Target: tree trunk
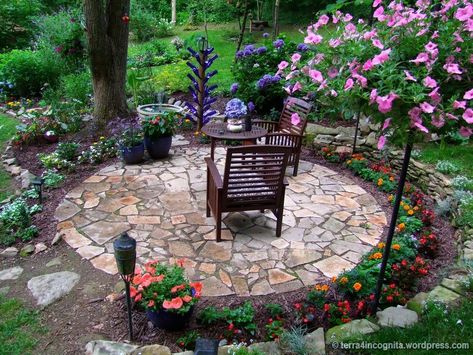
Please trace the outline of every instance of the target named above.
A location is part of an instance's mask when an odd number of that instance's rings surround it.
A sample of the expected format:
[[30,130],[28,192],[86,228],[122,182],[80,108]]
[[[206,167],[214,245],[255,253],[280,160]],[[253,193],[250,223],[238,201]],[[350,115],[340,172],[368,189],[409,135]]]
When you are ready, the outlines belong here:
[[172,25],[176,25],[176,0],[171,0],[171,11],[172,9],[171,17],[171,21]]
[[280,0],[275,0],[273,18],[273,38],[275,39],[279,34],[279,12]]
[[130,8],[130,0],[84,0],[84,5],[90,62],[93,83],[95,108],[94,113],[98,129],[104,129],[108,121],[116,117],[129,114],[126,98],[126,78],[128,37],[129,33],[128,20]]
[[237,46],[237,53],[240,49],[243,41],[245,31],[246,29],[246,25],[249,11],[248,0],[245,1],[244,10],[243,19]]

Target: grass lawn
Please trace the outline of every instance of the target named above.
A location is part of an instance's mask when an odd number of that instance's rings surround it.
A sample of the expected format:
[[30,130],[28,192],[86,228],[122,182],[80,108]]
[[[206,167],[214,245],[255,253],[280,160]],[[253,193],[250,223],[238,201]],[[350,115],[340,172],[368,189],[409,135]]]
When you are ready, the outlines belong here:
[[[235,54],[238,35],[238,25],[234,23],[219,25],[209,25],[208,30],[208,35],[210,44],[215,47],[215,51],[219,56],[212,66],[212,70],[217,69],[219,73],[210,81],[220,87],[217,91],[228,91],[233,82],[233,77],[231,70]],[[155,85],[172,92],[179,91],[186,91],[189,84],[189,80],[186,76],[190,70],[183,60],[182,62],[164,65],[155,68],[153,70]],[[163,38],[161,41],[169,43],[174,37],[178,36],[185,41],[192,43],[193,39],[206,35],[203,26],[199,26],[195,31],[186,31],[181,27],[177,27],[174,36]],[[300,32],[297,26],[286,25],[281,28],[281,33],[286,35],[287,39],[299,42],[303,41],[304,34]],[[251,34],[249,32],[245,37],[244,44],[253,43],[262,43],[264,39],[262,36],[263,32],[256,32]],[[134,53],[142,44],[132,44],[130,46],[129,53]]]
[[473,178],[473,144],[471,143],[464,145],[447,145],[443,147],[436,143],[429,143],[421,147],[419,160],[435,165],[438,161],[445,160],[451,161],[461,167],[462,171],[460,174]]
[[31,354],[38,340],[36,335],[45,330],[39,325],[38,316],[37,312],[32,311],[25,309],[19,300],[12,299],[8,299],[0,295],[0,355]]
[[428,355],[437,353],[442,354],[446,353],[451,354],[471,354],[473,350],[473,300],[469,298],[465,299],[460,307],[454,307],[445,312],[445,309],[433,306],[431,311],[423,316],[419,322],[413,326],[407,329],[386,327],[377,332],[372,335],[364,335],[362,339],[345,341],[345,343],[349,342],[386,343],[392,343],[396,342],[405,344],[410,343],[447,343],[451,345],[454,343],[469,343],[469,350],[429,350],[425,349],[401,350],[366,350],[361,352],[372,354],[406,354],[414,350],[416,355],[424,354]]
[[[16,131],[16,127],[18,123],[16,120],[8,116],[0,114],[0,148],[3,153],[4,146],[7,141],[12,138]],[[0,166],[0,201],[4,200],[8,196],[11,189],[11,176]]]

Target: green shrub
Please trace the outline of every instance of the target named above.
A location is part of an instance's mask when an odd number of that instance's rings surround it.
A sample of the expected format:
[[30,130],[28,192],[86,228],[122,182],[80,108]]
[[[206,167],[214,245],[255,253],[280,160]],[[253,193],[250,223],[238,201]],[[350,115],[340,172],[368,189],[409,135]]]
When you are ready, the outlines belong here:
[[64,175],[58,173],[54,170],[47,170],[42,176],[44,180],[44,185],[49,188],[57,188],[61,186],[64,183],[65,179]]
[[157,20],[156,29],[156,36],[159,38],[167,37],[172,36],[174,32],[173,31],[174,26],[171,23],[171,22],[164,18],[161,18],[158,22]]
[[4,205],[0,213],[0,222],[2,226],[0,230],[0,244],[8,245],[13,243],[18,237],[24,241],[31,240],[38,232],[37,228],[33,225],[31,225],[31,216],[40,210],[39,206],[36,205],[29,207],[26,200],[20,197],[8,204]]
[[437,162],[436,166],[436,170],[442,173],[452,175],[450,174],[455,174],[461,171],[461,167],[457,164],[453,162],[446,160],[442,160]]
[[0,54],[0,80],[9,82],[14,85],[12,89],[13,93],[22,97],[29,97],[38,95],[46,84],[54,87],[58,82],[61,72],[61,59],[56,55],[45,49],[37,51],[25,50],[14,50],[8,53]]
[[186,62],[180,62],[175,65],[169,65],[160,67],[158,71],[154,75],[153,81],[158,88],[163,88],[167,92],[171,93],[179,91],[186,91],[189,84],[187,76],[189,69],[185,63]]
[[67,142],[62,142],[64,143],[59,143],[56,149],[56,154],[57,152],[59,159],[64,159],[70,161],[74,160],[74,159],[77,155],[77,151],[79,147],[79,144],[75,143]]
[[156,26],[156,20],[154,15],[141,6],[134,3],[132,3],[132,17],[130,21],[130,30],[133,36],[133,39],[138,42],[144,42],[149,40],[156,36],[157,29]]
[[61,77],[61,91],[63,95],[66,100],[76,100],[85,105],[89,104],[90,98],[93,93],[92,81],[90,73],[86,71],[76,74],[71,74]]

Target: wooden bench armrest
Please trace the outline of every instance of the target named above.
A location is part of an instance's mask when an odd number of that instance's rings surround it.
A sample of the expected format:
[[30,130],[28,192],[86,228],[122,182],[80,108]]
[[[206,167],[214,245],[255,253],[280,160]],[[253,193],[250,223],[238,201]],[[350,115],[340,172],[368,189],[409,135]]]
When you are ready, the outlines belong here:
[[221,189],[223,188],[223,184],[222,179],[214,162],[210,157],[204,157],[205,161],[207,165],[207,169],[217,189]]

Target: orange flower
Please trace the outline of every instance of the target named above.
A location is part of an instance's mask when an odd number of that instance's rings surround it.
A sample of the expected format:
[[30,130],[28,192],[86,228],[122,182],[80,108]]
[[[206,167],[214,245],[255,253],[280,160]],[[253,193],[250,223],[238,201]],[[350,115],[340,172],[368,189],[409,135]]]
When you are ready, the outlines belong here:
[[335,276],[334,275],[331,279],[331,280],[334,284],[337,280],[337,277]]
[[407,204],[406,203],[403,207],[405,211],[408,211],[410,208],[411,207]]
[[155,303],[155,301],[153,300],[151,300],[149,301],[147,306],[150,307],[154,307]]
[[177,298],[173,298],[171,301],[165,300],[163,303],[163,308],[166,309],[179,309],[181,308],[183,304],[183,300],[179,297],[175,297]]
[[394,177],[392,176],[388,179],[392,182],[394,181]]
[[192,301],[192,297],[188,295],[184,295],[186,296],[182,297],[182,300],[187,303],[191,301]]
[[171,293],[175,293],[181,290],[185,289],[185,285],[183,284],[175,286],[172,288],[171,289]]
[[360,291],[361,287],[362,289],[362,284],[358,282],[357,282],[353,285],[353,289],[357,292]]
[[413,210],[416,211],[420,210],[419,209],[419,207],[418,206],[414,206]]
[[144,287],[148,287],[152,282],[152,277],[150,273],[146,273],[142,276],[141,281],[141,285]]
[[394,244],[393,246],[392,244],[392,249],[396,250],[400,250],[401,248],[402,247],[398,244]]
[[377,252],[373,254],[368,258],[371,259],[381,259],[383,255],[381,254],[383,253]]
[[398,229],[401,231],[403,231],[405,228],[405,223],[401,223],[398,225]]
[[379,186],[382,186],[384,182],[382,178],[379,178],[377,182],[378,187]]
[[142,295],[140,292],[135,298],[135,302],[137,302],[141,301],[142,297]]
[[164,275],[157,275],[159,276],[152,277],[151,280],[153,282],[160,282],[164,279]]
[[390,202],[393,201],[394,197],[391,193],[388,197],[388,201]]
[[192,282],[194,283],[190,283],[190,287],[194,289],[196,293],[199,293],[200,294],[202,290],[202,283],[198,282]]
[[346,284],[348,282],[348,278],[345,276],[340,279],[340,284]]
[[130,287],[130,297],[132,298],[136,297],[137,293],[138,295],[138,291],[135,287],[131,286]]
[[385,243],[381,242],[380,243],[379,242],[377,246],[380,250],[381,249],[385,247]]
[[186,259],[184,258],[180,258],[182,259],[178,259],[177,258],[176,263],[179,267],[184,267],[184,266]]
[[408,215],[412,216],[414,214],[414,210],[410,209],[407,211]]

